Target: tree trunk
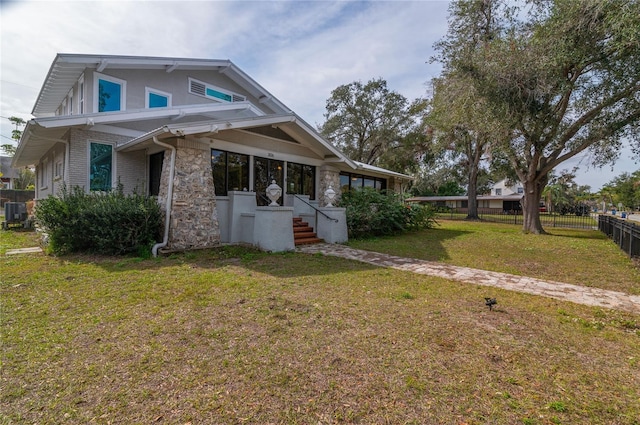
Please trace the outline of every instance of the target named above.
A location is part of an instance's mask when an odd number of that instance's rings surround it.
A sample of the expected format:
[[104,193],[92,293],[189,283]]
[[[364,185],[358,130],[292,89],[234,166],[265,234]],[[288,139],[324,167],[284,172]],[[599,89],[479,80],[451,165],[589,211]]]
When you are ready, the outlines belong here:
[[546,185],[546,178],[541,181],[528,181],[524,182],[523,213],[523,233],[544,234],[546,233],[543,228],[541,223],[539,205],[543,190]]
[[477,183],[478,169],[477,165],[472,164],[469,168],[468,179],[468,186],[467,190],[468,196],[468,212],[466,220],[480,220],[478,213],[477,190]]

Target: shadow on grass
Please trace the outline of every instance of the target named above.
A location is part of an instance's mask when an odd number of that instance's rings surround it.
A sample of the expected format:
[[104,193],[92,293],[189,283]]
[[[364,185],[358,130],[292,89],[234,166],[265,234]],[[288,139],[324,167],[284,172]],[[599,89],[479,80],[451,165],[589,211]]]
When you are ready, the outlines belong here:
[[376,252],[382,252],[398,256],[412,258],[417,258],[429,261],[445,261],[451,258],[445,247],[445,241],[458,238],[465,235],[473,233],[472,231],[454,229],[438,228],[433,228],[413,233],[406,234],[399,236],[392,236],[363,240],[352,240],[347,245],[353,248],[368,250]]
[[238,267],[246,269],[254,273],[261,273],[284,278],[301,276],[330,275],[352,271],[374,270],[378,267],[355,261],[317,254],[313,255],[295,252],[267,253],[247,246],[223,246],[223,247],[176,253],[154,258],[145,259],[138,257],[125,257],[94,255],[74,254],[57,257],[61,266],[67,263],[84,264],[96,266],[109,273],[125,273],[135,271],[159,271],[168,268],[185,266],[195,270],[207,270],[211,271],[220,270],[226,267]]
[[[215,270],[230,266],[237,266],[256,272],[284,278],[288,277],[322,275],[331,275],[351,271],[371,270],[377,267],[355,261],[316,254],[312,255],[293,252],[267,253],[249,246],[237,245],[226,245],[220,247],[169,254],[155,258],[144,258],[132,256],[111,256],[88,254],[70,254],[57,257],[60,265],[70,262],[97,266],[109,273],[119,273],[135,271],[154,270],[185,265],[192,268]],[[414,233],[362,240],[355,240],[348,243],[350,247],[412,258],[417,258],[434,261],[444,261],[450,258],[443,244],[446,240],[458,238],[473,231],[434,228]]]

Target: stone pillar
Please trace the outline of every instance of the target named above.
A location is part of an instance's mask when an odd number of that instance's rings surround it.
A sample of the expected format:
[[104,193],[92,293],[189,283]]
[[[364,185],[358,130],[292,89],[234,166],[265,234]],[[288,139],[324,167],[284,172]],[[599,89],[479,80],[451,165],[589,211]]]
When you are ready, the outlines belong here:
[[388,182],[387,189],[394,192],[399,194],[403,193],[403,183],[407,183],[406,182],[399,178],[395,177],[389,177]]
[[323,207],[326,206],[327,202],[324,198],[324,194],[330,185],[338,193],[335,199],[335,203],[339,201],[341,193],[340,179],[339,170],[332,166],[326,164],[320,167],[320,179],[318,191],[318,197],[319,205]]
[[[220,244],[220,233],[217,215],[209,146],[195,141],[179,139],[177,145],[170,225],[167,250],[185,250],[212,247]],[[168,193],[169,171],[171,151],[166,151],[161,180],[159,200],[163,205]]]

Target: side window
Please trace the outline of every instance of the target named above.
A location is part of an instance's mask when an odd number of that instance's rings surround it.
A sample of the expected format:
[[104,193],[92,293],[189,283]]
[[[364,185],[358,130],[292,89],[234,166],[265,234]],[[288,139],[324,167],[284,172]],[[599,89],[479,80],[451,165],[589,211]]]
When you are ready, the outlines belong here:
[[376,190],[381,191],[386,189],[386,179],[375,177],[359,175],[348,173],[340,173],[340,184],[342,192],[349,190],[356,189],[360,189],[364,187],[370,187]]
[[173,106],[171,104],[171,100],[172,94],[168,93],[158,90],[152,88],[146,87],[145,90],[145,108],[160,108]]
[[113,159],[113,149],[112,145],[108,144],[97,143],[91,142],[89,150],[89,185],[90,191],[108,191],[112,189]]
[[80,114],[84,114],[84,77],[83,77],[79,80],[78,85],[78,113]]
[[54,177],[57,178],[62,178],[63,176],[64,170],[63,161],[57,161],[55,165]]
[[97,73],[94,73],[94,110],[98,112],[108,112],[125,110],[126,88],[126,81]]
[[73,88],[69,93],[67,97],[68,115],[74,115],[74,106],[73,97],[74,95]]
[[46,189],[48,186],[49,181],[48,178],[48,174],[49,170],[48,169],[49,165],[48,160],[44,160],[41,164],[40,169],[40,189]]

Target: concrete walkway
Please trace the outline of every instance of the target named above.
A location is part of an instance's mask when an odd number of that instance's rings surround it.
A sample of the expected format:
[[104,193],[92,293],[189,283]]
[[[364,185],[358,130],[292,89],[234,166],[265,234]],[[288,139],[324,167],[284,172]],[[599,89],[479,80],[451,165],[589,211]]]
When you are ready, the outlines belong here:
[[331,256],[335,256],[358,261],[378,266],[465,282],[477,285],[494,287],[541,296],[587,305],[620,310],[640,315],[640,296],[626,294],[619,292],[550,281],[546,281],[534,278],[456,266],[435,262],[395,256],[350,248],[343,245],[333,244],[302,245],[296,251],[311,254],[320,253]]
[[7,250],[5,254],[6,256],[15,255],[33,253],[38,253],[42,252],[42,248],[38,247],[30,247],[28,248],[22,248]]

